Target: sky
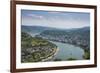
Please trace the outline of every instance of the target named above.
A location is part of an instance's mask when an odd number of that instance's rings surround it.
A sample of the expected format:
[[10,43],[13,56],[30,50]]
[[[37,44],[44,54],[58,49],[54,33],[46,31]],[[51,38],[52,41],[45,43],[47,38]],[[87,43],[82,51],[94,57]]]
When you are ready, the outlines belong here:
[[49,11],[35,10],[21,10],[21,25],[34,26],[43,26],[48,27],[59,28],[63,29],[64,27],[64,29],[77,28],[87,27],[90,26],[90,13],[78,12],[70,12],[56,11]]

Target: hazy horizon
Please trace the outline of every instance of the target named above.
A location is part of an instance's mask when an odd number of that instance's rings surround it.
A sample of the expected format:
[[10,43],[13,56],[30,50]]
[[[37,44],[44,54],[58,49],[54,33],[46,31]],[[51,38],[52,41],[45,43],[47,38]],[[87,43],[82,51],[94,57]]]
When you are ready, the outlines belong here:
[[48,27],[55,28],[66,29],[77,28],[90,27],[90,14],[88,13],[84,13],[80,12],[82,13],[78,12],[63,12],[59,11],[61,12],[50,11],[46,11],[32,10],[22,10],[21,13],[21,19],[22,17],[21,22],[22,24],[20,25],[31,26],[39,26]]
[[81,27],[79,28],[80,27],[76,28],[63,28],[51,27],[43,26],[31,25],[22,25],[20,26],[24,26],[28,27],[26,26],[33,27],[40,27],[49,28],[58,29],[65,30],[69,29],[67,30],[72,29],[76,29],[85,28],[89,27],[90,29],[90,26]]

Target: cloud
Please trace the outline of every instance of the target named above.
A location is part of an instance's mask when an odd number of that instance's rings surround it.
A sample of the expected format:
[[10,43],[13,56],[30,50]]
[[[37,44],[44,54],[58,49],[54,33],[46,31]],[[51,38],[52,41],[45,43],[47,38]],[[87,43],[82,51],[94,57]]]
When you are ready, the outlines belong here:
[[59,13],[63,13],[59,11],[49,11],[51,12],[47,12],[50,13],[54,14]]
[[43,19],[44,17],[45,16],[33,14],[28,14],[28,17],[39,19]]

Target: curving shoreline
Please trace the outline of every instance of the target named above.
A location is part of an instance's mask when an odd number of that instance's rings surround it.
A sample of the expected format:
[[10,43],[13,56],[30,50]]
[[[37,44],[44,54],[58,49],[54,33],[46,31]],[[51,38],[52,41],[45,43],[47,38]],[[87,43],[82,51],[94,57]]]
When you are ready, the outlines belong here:
[[42,62],[47,61],[51,59],[56,55],[59,50],[59,48],[56,48],[55,52],[53,52],[53,54],[49,56],[49,57],[42,60]]

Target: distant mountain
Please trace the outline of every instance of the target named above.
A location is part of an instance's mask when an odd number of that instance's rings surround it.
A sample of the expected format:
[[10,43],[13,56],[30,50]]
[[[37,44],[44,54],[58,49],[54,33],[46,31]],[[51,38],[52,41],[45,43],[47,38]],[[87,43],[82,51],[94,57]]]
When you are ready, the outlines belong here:
[[89,39],[90,35],[90,27],[76,28],[71,29],[73,28],[70,29],[62,29],[49,27],[39,26],[28,26],[22,25],[21,28],[22,33],[23,32],[27,32],[27,33],[31,34],[31,36],[39,35],[45,37],[43,36],[47,37],[45,36],[51,36],[51,37],[55,36],[53,37],[57,36],[55,37],[63,36],[68,37],[69,36],[73,37],[72,36],[80,35],[81,36],[85,36],[83,37]]
[[41,32],[45,30],[53,30],[58,28],[47,27],[41,26],[29,26],[21,25],[22,31],[33,32]]
[[44,31],[49,30],[55,30],[56,28],[45,27],[41,26],[29,26],[21,25],[21,30],[22,32],[26,32],[32,35],[33,36],[39,34]]
[[35,33],[39,33],[44,31],[47,30],[53,30],[64,31],[68,31],[66,32],[71,31],[75,31],[82,30],[82,28],[85,32],[85,30],[89,30],[90,27],[77,28],[66,29],[62,29],[50,27],[40,26],[29,26],[21,25],[21,30],[27,32]]
[[39,26],[26,26],[22,25],[21,27],[22,31],[29,32],[33,32],[31,33],[37,32],[41,32],[48,29],[48,28],[43,27]]
[[[62,36],[67,36],[65,37],[69,36],[74,37],[72,36],[77,36],[78,35],[83,36],[89,39],[90,35],[90,27],[82,27],[84,28],[80,28],[66,29],[56,29],[48,28],[45,32],[45,30],[40,33],[41,36],[49,36],[54,37],[52,36],[56,37],[55,36],[57,37]],[[44,28],[46,28],[45,26]]]

